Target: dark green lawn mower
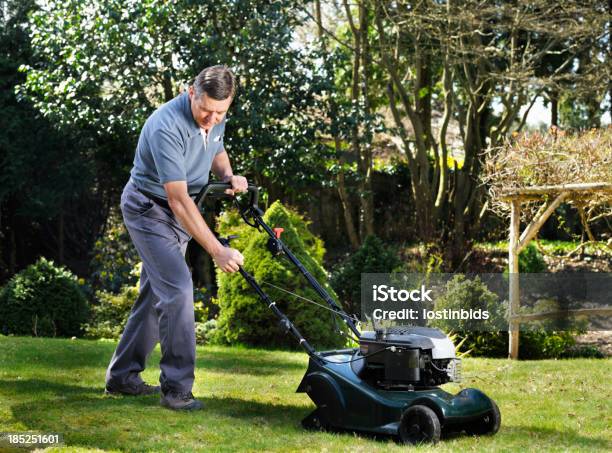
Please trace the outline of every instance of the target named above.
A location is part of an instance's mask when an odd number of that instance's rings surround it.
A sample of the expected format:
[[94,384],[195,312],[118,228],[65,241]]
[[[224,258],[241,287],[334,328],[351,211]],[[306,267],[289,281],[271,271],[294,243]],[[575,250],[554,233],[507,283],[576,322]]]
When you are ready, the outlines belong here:
[[[269,227],[262,218],[263,213],[257,206],[257,187],[249,185],[249,202],[243,205],[233,198],[244,222],[269,234],[268,248],[274,256],[283,256],[293,263],[327,305],[321,305],[343,321],[358,343],[359,348],[320,352],[315,350],[248,272],[240,267],[240,273],[280,320],[281,329],[295,337],[310,357],[309,366],[297,390],[308,394],[317,408],[301,422],[306,429],[364,432],[375,435],[396,436],[404,443],[413,444],[438,441],[442,435],[465,432],[470,435],[493,435],[499,430],[501,421],[500,411],[494,401],[477,389],[467,388],[454,395],[440,389],[440,385],[459,380],[461,361],[455,357],[455,348],[450,339],[439,330],[425,327],[396,327],[360,332],[356,326],[356,320],[343,311],[340,307],[283,243],[280,237],[282,229]],[[231,186],[223,183],[211,183],[204,187],[196,199],[198,206],[208,197],[227,197],[224,192]],[[225,246],[229,246],[230,238],[219,238]]]

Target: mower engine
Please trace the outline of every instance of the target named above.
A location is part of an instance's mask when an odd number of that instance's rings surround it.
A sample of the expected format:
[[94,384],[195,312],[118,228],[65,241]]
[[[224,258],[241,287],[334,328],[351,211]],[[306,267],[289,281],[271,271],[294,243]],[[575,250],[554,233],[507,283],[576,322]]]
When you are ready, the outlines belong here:
[[360,340],[360,353],[364,358],[364,366],[361,371],[362,378],[384,388],[403,387],[433,387],[449,382],[459,382],[461,361],[455,357],[455,348],[451,340],[438,329],[422,327],[392,327],[362,332]]

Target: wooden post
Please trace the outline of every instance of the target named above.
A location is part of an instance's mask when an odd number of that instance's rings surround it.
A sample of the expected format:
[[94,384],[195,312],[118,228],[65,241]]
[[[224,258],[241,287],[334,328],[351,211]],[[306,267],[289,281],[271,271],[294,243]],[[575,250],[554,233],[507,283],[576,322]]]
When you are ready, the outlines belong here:
[[520,213],[521,201],[514,198],[511,202],[511,216],[509,246],[509,328],[509,359],[518,359],[519,337],[519,329],[520,323],[512,317],[518,314],[520,302],[519,291],[519,266],[518,262],[519,254],[520,222]]

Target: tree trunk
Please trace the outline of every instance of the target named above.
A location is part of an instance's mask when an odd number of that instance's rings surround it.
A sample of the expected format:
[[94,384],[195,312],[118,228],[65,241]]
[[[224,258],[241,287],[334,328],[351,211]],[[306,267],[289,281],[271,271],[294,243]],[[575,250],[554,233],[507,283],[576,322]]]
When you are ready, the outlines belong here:
[[314,3],[314,13],[315,19],[317,26],[317,35],[320,40],[323,36],[323,32],[324,33],[322,21],[321,6],[320,0],[316,0]]
[[[372,185],[372,149],[373,133],[370,126],[366,123],[366,130],[363,131],[364,142],[360,149],[360,234],[362,241],[369,235],[374,235],[374,203]],[[364,113],[367,119],[371,117],[371,112],[368,85],[372,63],[368,34],[369,25],[368,12],[361,2],[360,7],[360,32],[362,44],[361,58],[362,58],[362,95],[364,106]]]
[[558,91],[554,91],[550,93],[551,109],[551,122],[550,126],[553,127],[553,126],[558,127],[559,98],[559,94]]
[[163,76],[163,86],[164,96],[165,102],[168,102],[174,98],[174,92],[172,82],[172,80],[169,73],[167,71]]
[[64,232],[65,228],[65,223],[64,212],[63,207],[60,207],[60,210],[58,218],[58,260],[59,264],[64,264],[65,250]]
[[[344,170],[345,160],[341,145],[341,139],[338,132],[337,117],[337,106],[333,98],[330,101],[330,114],[332,125],[332,133],[336,155],[339,161],[340,168],[336,180],[338,195],[342,206],[344,223],[351,247],[355,250],[361,246],[353,218],[353,209],[347,189]],[[320,0],[316,0],[314,6],[314,11],[315,21],[317,25],[317,37],[322,40],[322,44],[323,50],[327,50],[326,42],[324,39],[324,31],[322,21],[321,7]]]
[[359,249],[360,243],[356,228],[353,220],[351,203],[346,189],[345,176],[343,169],[344,161],[340,147],[340,140],[336,135],[335,140],[336,151],[340,161],[340,169],[337,178],[337,188],[339,197],[342,205],[345,225],[351,246],[354,250]]

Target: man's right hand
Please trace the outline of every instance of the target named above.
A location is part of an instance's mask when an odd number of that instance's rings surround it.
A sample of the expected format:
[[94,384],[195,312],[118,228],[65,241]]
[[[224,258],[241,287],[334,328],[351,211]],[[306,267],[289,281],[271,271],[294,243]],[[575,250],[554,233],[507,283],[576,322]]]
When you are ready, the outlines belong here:
[[242,265],[244,261],[242,254],[235,249],[224,247],[214,235],[211,231],[203,218],[194,202],[188,194],[186,181],[172,181],[163,184],[168,197],[168,202],[172,211],[182,226],[210,255],[221,270],[225,272],[234,272],[238,271],[238,266]]
[[242,254],[237,250],[232,248],[226,247],[221,247],[218,253],[213,256],[213,259],[219,268],[224,272],[232,273],[238,271],[240,266],[242,266],[244,262],[244,258]]

